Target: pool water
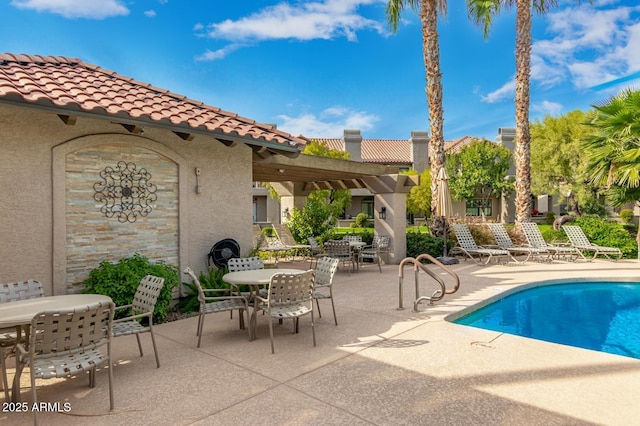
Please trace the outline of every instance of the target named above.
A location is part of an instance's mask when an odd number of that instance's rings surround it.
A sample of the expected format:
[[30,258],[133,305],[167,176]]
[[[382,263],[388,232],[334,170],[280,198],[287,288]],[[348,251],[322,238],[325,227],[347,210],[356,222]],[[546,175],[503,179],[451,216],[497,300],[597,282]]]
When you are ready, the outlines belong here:
[[578,347],[636,358],[640,359],[640,283],[632,282],[588,282],[582,283],[543,285],[513,293],[454,321],[454,323]]

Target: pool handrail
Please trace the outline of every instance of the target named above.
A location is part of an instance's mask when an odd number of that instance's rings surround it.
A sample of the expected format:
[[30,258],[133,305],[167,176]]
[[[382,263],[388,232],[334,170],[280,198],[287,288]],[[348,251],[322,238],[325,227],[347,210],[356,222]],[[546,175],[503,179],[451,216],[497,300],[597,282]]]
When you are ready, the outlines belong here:
[[[416,258],[411,257],[407,257],[402,260],[399,265],[399,305],[398,310],[404,309],[403,304],[403,291],[404,269],[405,265],[412,264],[414,269],[415,291],[414,312],[418,312],[418,306],[422,301],[429,300],[430,304],[443,298],[445,294],[452,294],[456,292],[460,285],[460,281],[458,275],[435,258],[430,255],[425,253],[420,255]],[[439,283],[441,289],[433,291],[432,296],[419,296],[419,271],[422,270]],[[454,281],[454,285],[452,289],[447,290],[444,280],[438,276],[420,261],[425,259],[428,260],[451,276]]]

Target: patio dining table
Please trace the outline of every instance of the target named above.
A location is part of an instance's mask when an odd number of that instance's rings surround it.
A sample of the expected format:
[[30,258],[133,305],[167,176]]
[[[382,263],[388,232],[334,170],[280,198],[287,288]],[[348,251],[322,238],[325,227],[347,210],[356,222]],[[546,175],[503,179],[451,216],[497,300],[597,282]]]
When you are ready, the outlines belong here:
[[349,241],[350,248],[351,250],[356,271],[359,271],[360,261],[360,255],[359,257],[360,250],[367,245],[365,242],[361,241]]
[[[41,312],[74,309],[97,303],[111,303],[112,299],[108,296],[96,294],[72,294],[70,295],[60,295],[21,300],[2,304],[0,304],[0,328],[7,328],[16,327],[19,334],[23,329],[28,337],[29,327],[34,316]],[[14,377],[14,381],[11,398],[15,403],[19,394],[19,389],[20,377]]]
[[[258,294],[259,289],[262,287],[269,286],[272,276],[279,273],[301,273],[305,271],[298,269],[280,269],[276,268],[274,269],[259,269],[229,272],[222,277],[223,281],[235,286],[241,285],[245,285],[249,286],[250,290],[253,295]],[[256,338],[255,331],[250,324],[251,341]],[[256,311],[255,308],[249,323],[253,325],[253,317]],[[258,302],[256,298],[253,298],[256,306]]]

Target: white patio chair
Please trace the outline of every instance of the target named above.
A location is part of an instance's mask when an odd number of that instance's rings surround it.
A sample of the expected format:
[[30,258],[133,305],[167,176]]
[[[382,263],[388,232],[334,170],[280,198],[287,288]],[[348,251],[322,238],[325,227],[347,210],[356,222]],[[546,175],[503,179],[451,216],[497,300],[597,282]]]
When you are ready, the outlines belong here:
[[562,246],[550,244],[545,241],[537,224],[532,222],[526,222],[520,224],[521,227],[529,245],[535,248],[545,249],[550,252],[552,258],[567,257],[571,260],[576,260],[581,254],[579,250],[574,247],[566,246]]
[[[467,225],[465,224],[452,224],[458,245],[451,249],[449,253],[452,255],[462,253],[478,264],[487,265],[494,256],[499,257],[510,256],[508,251],[497,247],[479,246],[476,243]],[[477,260],[474,256],[478,256]]]
[[[299,273],[277,273],[272,276],[269,286],[267,299],[256,295],[259,303],[256,305],[256,309],[264,311],[269,318],[269,327],[272,353],[275,353],[273,335],[273,319],[281,320],[288,319],[293,319],[294,333],[298,333],[299,317],[310,314],[314,347],[316,343],[313,310],[313,293],[316,273],[313,269]],[[253,320],[257,322],[257,315],[252,315]],[[255,322],[252,327],[256,330]]]
[[321,319],[321,313],[319,299],[330,299],[331,301],[335,324],[338,325],[337,320],[333,295],[333,280],[338,267],[339,261],[338,259],[325,256],[318,260],[316,271],[316,275],[315,288],[313,294],[313,298],[315,299],[318,310],[318,315]]
[[[623,254],[619,248],[601,246],[591,243],[581,227],[574,225],[563,225],[562,227],[569,239],[572,246],[578,250],[583,259],[586,259],[585,253],[593,253],[591,260],[595,259],[598,255],[602,255],[611,260],[617,260],[621,259]],[[615,255],[615,258],[610,257]]]
[[373,240],[371,245],[365,246],[359,250],[358,254],[361,260],[365,259],[369,259],[376,262],[379,268],[381,274],[381,253],[386,252],[389,244],[390,236],[374,236]]
[[[9,303],[15,301],[44,297],[44,292],[42,283],[32,279],[28,279],[30,280],[5,283],[0,283],[0,303]],[[9,402],[9,395],[8,382],[6,368],[6,358],[13,354],[17,343],[21,341],[22,337],[20,326],[17,328],[4,328],[0,329],[0,365],[2,376],[2,381],[5,397],[5,401]]]
[[[227,266],[229,272],[233,272],[251,270],[264,269],[265,265],[263,259],[258,256],[252,256],[254,257],[240,258],[233,258],[229,259]],[[242,291],[244,292],[239,292],[239,294],[249,299],[250,304],[253,295],[251,291]],[[266,289],[260,289],[259,292],[265,298],[267,293]],[[231,310],[231,319],[233,313]]]
[[318,259],[327,255],[324,247],[320,245],[312,235],[306,239],[309,243],[311,252],[310,261],[310,269],[312,269],[315,261],[317,263]]
[[329,257],[335,258],[344,264],[351,265],[349,269],[347,269],[349,276],[352,267],[355,271],[355,264],[349,241],[345,240],[330,240],[325,242],[326,254]]
[[[114,306],[112,302],[92,304],[78,309],[41,312],[35,315],[31,323],[29,345],[17,344],[18,357],[16,378],[19,378],[24,367],[29,365],[33,403],[38,404],[36,385],[36,379],[47,379],[73,376],[85,371],[89,371],[89,386],[95,388],[95,375],[97,367],[104,364],[108,367],[110,410],[114,410],[113,381],[113,373],[111,353],[112,325]],[[106,344],[107,350],[106,354],[99,349]],[[33,410],[35,423],[37,424],[37,410]]]
[[[201,340],[203,332],[204,316],[212,313],[228,311],[239,310],[240,314],[239,321],[240,329],[244,329],[244,312],[248,312],[248,302],[247,298],[241,295],[234,295],[230,289],[203,289],[199,280],[191,269],[188,266],[183,272],[190,276],[196,286],[198,293],[198,299],[200,303],[199,314],[197,326],[197,334],[198,338],[197,347],[199,348],[201,344]],[[248,338],[251,339],[251,331]]]
[[[513,242],[506,229],[502,223],[489,223],[487,224],[491,231],[497,244],[500,248],[508,251],[512,260],[519,263],[523,263],[528,261],[533,256],[535,257],[544,255],[547,259],[551,254],[549,251],[543,248],[538,248],[526,246],[518,245]],[[517,255],[524,255],[527,257],[523,260],[518,260]]]
[[[158,297],[164,285],[164,278],[148,275],[141,280],[131,304],[116,307],[114,311],[128,309],[131,315],[121,319],[114,320],[113,329],[114,338],[126,335],[134,335],[136,336],[141,358],[143,353],[140,337],[141,333],[150,333],[156,361],[158,369],[160,365],[155,338],[153,331],[153,315]],[[149,325],[144,325],[139,321],[146,318]]]

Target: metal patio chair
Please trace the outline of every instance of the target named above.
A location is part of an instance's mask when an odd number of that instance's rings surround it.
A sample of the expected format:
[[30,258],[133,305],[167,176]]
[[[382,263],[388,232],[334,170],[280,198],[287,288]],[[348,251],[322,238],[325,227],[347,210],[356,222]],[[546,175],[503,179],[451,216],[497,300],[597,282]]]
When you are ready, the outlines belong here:
[[333,280],[338,267],[339,261],[338,259],[325,256],[318,260],[316,271],[316,275],[315,288],[313,293],[313,297],[316,301],[319,319],[321,317],[321,313],[319,299],[330,299],[331,301],[335,325],[338,325],[337,320],[333,295]]
[[[136,336],[141,358],[143,353],[140,337],[141,333],[150,333],[156,361],[158,369],[160,365],[153,328],[153,315],[158,297],[164,285],[164,278],[148,275],[141,280],[131,304],[116,307],[115,311],[129,309],[130,315],[126,317],[114,320],[113,327],[114,338],[126,335],[134,335]],[[149,321],[147,325],[140,323],[145,318]]]
[[[497,244],[500,248],[508,251],[513,261],[520,263],[527,262],[532,256],[534,257],[545,255],[546,259],[550,257],[551,253],[547,250],[543,248],[538,248],[526,246],[518,245],[513,242],[506,229],[502,223],[489,223],[487,224],[491,231]],[[521,255],[527,256],[524,260],[518,260],[516,256]]]
[[[16,379],[20,377],[21,373],[25,366],[29,366],[33,401],[37,405],[36,379],[47,379],[73,376],[85,371],[89,372],[89,386],[94,388],[96,368],[103,364],[107,366],[109,382],[110,411],[114,409],[113,383],[113,373],[111,353],[112,325],[114,306],[112,302],[102,302],[75,309],[40,312],[34,316],[31,323],[29,344],[17,343],[18,357]],[[33,410],[35,423],[37,424],[37,410]],[[106,355],[100,348],[106,345]]]
[[361,260],[365,259],[369,259],[376,262],[379,268],[380,273],[382,272],[381,267],[381,253],[386,252],[388,248],[389,244],[390,236],[377,236],[379,235],[373,237],[372,244],[364,247],[359,250],[358,254]]
[[349,275],[352,267],[355,272],[355,263],[354,258],[349,241],[345,240],[330,240],[325,242],[326,256],[338,259],[338,260],[344,264],[351,265],[349,269],[347,269]]
[[[572,246],[578,250],[583,259],[587,259],[584,253],[594,253],[590,260],[595,259],[598,255],[602,255],[611,260],[617,260],[621,259],[623,254],[619,248],[601,246],[591,243],[581,227],[574,225],[563,225],[562,227],[569,239]],[[610,257],[615,255],[615,258]]]
[[[248,315],[248,302],[247,298],[241,295],[233,294],[230,289],[203,289],[199,280],[191,268],[187,267],[183,272],[190,276],[196,286],[198,293],[198,299],[200,303],[199,313],[197,327],[197,334],[198,338],[197,347],[199,348],[201,344],[201,340],[203,332],[204,316],[211,313],[239,310],[240,314],[239,320],[240,328],[245,330],[244,315],[246,311]],[[251,331],[248,338],[251,339]]]
[[568,246],[562,246],[550,244],[545,241],[537,224],[533,222],[526,222],[520,224],[528,243],[531,247],[544,249],[550,252],[552,258],[567,257],[571,260],[575,261],[581,254],[577,248]]
[[478,264],[487,265],[494,256],[499,257],[510,256],[508,251],[497,247],[479,246],[476,243],[467,225],[465,224],[452,224],[458,245],[451,249],[449,253],[452,255],[462,253]]
[[[273,330],[273,319],[281,320],[288,319],[293,319],[294,333],[298,333],[299,317],[306,315],[311,314],[311,325],[313,337],[313,343],[315,347],[316,345],[313,310],[313,294],[316,274],[316,270],[309,270],[298,273],[277,273],[272,276],[269,286],[267,298],[256,296],[259,303],[256,305],[256,309],[264,311],[269,318],[269,327],[272,353],[275,353],[274,347]],[[256,324],[252,324],[252,328],[256,331]],[[252,320],[257,321],[257,316],[254,315]]]
[[[0,303],[9,303],[15,301],[44,297],[43,285],[38,281],[31,279],[23,281],[0,283]],[[15,345],[23,339],[20,327],[16,328],[4,328],[0,329],[0,365],[2,376],[2,383],[6,402],[10,401],[9,396],[8,382],[6,370],[6,359],[15,352]]]

